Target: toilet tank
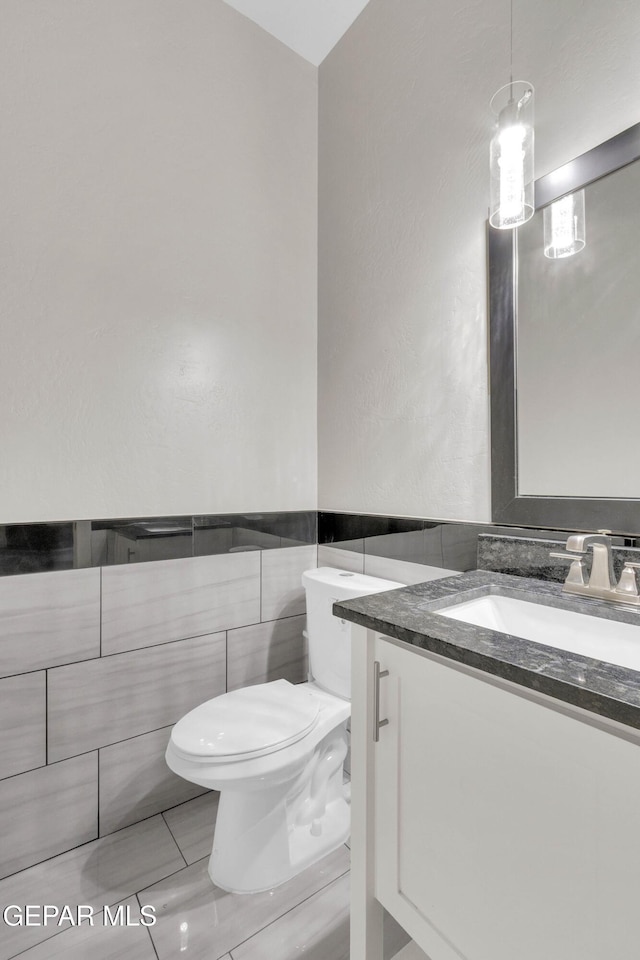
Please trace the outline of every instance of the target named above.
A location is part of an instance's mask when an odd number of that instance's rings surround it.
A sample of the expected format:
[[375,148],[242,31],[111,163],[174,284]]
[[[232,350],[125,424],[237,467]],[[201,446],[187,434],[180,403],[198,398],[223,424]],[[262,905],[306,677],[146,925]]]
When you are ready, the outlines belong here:
[[354,598],[400,587],[404,584],[328,567],[321,567],[303,572],[302,581],[306,594],[307,623],[310,673],[312,679],[324,689],[346,699],[351,699],[351,624],[332,615],[332,606],[336,601]]

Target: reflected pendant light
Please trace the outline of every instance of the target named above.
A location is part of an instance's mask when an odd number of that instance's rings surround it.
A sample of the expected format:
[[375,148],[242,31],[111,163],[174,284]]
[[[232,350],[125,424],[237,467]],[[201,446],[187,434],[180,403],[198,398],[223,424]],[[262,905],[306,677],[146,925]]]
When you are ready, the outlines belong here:
[[544,256],[551,259],[559,259],[569,257],[580,252],[586,244],[585,198],[584,189],[561,198],[543,209],[544,230]]
[[497,229],[510,229],[528,221],[534,215],[534,130],[533,125],[534,93],[533,86],[525,81],[513,81],[513,0],[510,1],[511,27],[510,82],[498,90],[490,102],[496,121],[496,129],[490,145],[490,224]]

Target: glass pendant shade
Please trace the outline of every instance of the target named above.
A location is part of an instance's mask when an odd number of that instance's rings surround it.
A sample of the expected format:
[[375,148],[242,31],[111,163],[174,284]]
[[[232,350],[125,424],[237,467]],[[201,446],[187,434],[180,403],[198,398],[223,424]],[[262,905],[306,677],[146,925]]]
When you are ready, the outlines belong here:
[[581,251],[586,244],[585,198],[584,189],[561,198],[543,209],[544,228],[544,255],[551,259],[558,259],[571,256]]
[[533,124],[534,94],[532,85],[524,81],[513,81],[500,89],[491,100],[491,107],[496,117],[497,123],[490,150],[490,224],[497,229],[510,229],[528,221],[534,215],[534,128]]

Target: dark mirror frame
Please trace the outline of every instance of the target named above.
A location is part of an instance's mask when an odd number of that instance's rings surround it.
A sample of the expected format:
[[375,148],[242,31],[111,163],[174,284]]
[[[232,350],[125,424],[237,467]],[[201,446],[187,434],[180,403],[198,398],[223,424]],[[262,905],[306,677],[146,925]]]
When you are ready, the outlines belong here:
[[[517,461],[516,309],[517,259],[517,230],[496,230],[487,224],[488,241],[490,383],[491,413],[492,517],[494,522],[524,526],[551,527],[555,529],[588,530],[606,528],[618,533],[634,534],[640,532],[640,499],[589,499],[585,498],[520,496],[518,492]],[[629,164],[640,158],[640,122],[535,182],[535,203],[536,211],[557,199]],[[589,385],[585,385],[585,404],[588,400]],[[602,456],[603,450],[595,450],[594,455]],[[616,452],[614,445],[610,453],[615,458]]]

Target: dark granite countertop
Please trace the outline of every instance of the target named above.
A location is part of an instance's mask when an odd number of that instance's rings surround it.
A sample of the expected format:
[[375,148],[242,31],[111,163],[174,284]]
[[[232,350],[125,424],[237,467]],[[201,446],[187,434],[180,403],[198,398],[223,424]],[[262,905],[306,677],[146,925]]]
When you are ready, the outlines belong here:
[[618,606],[606,601],[568,597],[562,594],[560,584],[480,570],[355,599],[335,603],[333,609],[336,615],[412,646],[426,650],[640,730],[640,672],[439,615],[437,609],[490,594],[516,598],[606,619],[640,625],[640,609]]

